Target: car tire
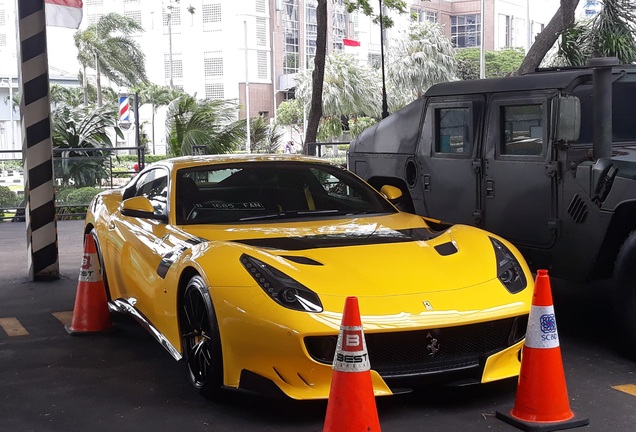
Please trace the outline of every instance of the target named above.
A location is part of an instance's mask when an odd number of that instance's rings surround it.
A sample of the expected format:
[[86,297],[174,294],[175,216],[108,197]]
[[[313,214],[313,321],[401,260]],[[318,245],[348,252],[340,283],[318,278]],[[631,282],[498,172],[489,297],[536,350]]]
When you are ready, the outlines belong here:
[[619,251],[615,265],[614,276],[613,301],[616,314],[617,330],[619,334],[619,338],[617,339],[619,351],[630,358],[636,360],[636,265],[636,231],[632,231],[624,242]]
[[100,268],[100,270],[105,291],[108,302],[112,302],[111,294],[109,289],[108,280],[105,267],[104,265],[103,256],[101,249],[100,243],[98,239],[97,233],[95,229],[92,229],[89,234],[92,236],[95,243],[96,251]]
[[180,303],[179,316],[183,354],[191,382],[194,387],[200,389],[203,395],[210,398],[215,398],[219,394],[222,384],[223,369],[220,338],[216,316],[209,292],[202,277],[198,275],[191,277],[183,292]]

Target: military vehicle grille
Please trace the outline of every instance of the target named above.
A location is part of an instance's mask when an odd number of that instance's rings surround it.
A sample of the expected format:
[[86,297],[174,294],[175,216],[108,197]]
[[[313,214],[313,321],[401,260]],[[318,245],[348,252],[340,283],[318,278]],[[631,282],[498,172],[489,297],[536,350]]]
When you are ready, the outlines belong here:
[[584,222],[588,214],[587,205],[578,194],[573,197],[571,202],[568,207],[568,213],[575,222],[580,224]]

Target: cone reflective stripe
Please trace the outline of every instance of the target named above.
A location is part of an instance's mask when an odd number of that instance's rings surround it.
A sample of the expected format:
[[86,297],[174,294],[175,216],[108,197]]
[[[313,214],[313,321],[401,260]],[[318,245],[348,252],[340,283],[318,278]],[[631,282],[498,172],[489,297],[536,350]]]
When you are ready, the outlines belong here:
[[538,270],[522,355],[521,367],[516,397],[514,406],[508,413],[496,412],[497,417],[523,430],[532,431],[552,431],[573,428],[589,424],[589,419],[576,416],[570,408],[568,395],[552,298],[549,278],[547,270]]
[[357,297],[347,297],[345,305],[333,363],[333,373],[323,432],[369,432],[380,431],[379,422],[370,372],[370,365],[360,317]]
[[73,335],[106,331],[112,330],[112,324],[109,311],[105,288],[101,274],[99,259],[96,250],[95,242],[92,235],[86,235],[85,239],[84,254],[80,271],[71,327],[66,327],[67,332]]

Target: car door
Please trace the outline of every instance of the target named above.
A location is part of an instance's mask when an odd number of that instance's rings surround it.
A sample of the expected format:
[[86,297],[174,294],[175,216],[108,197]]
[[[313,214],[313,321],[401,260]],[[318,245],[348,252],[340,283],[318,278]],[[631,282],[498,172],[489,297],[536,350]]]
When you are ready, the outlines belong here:
[[148,198],[156,211],[151,215],[128,215],[120,213],[113,221],[109,227],[113,232],[118,241],[112,243],[117,250],[119,274],[115,276],[122,282],[118,285],[123,287],[121,295],[130,301],[139,310],[151,320],[153,312],[152,306],[154,297],[161,289],[162,278],[156,273],[163,257],[170,249],[170,245],[164,241],[168,236],[167,224],[168,182],[169,177],[168,170],[164,168],[156,168],[142,173],[133,187],[125,192],[124,199],[141,196]]
[[449,98],[431,98],[427,105],[418,152],[420,166],[419,187],[423,192],[424,210],[425,215],[453,223],[462,223],[474,225],[480,225],[479,181],[480,164],[477,160],[479,149],[479,132],[483,110],[483,95],[472,95]]
[[490,103],[487,134],[484,159],[483,195],[485,228],[496,233],[521,246],[548,247],[553,243],[556,234],[555,217],[557,198],[557,180],[556,163],[552,162],[556,152],[550,144],[549,124],[550,102],[553,94],[535,94],[533,95],[495,95]]

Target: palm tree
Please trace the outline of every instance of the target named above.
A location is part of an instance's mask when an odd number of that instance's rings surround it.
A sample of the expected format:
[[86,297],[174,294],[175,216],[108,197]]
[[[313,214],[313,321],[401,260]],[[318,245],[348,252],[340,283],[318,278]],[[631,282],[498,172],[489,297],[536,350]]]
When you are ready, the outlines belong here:
[[636,28],[636,6],[629,0],[602,0],[603,6],[597,15],[588,20],[577,22],[563,34],[554,63],[558,65],[583,65],[589,58],[598,56],[617,57],[624,64],[633,63],[636,59],[636,39],[634,35]]
[[[352,55],[340,51],[336,51],[326,57],[322,96],[322,106],[323,116],[320,122],[318,134],[321,139],[329,139],[342,135],[342,118],[349,118],[361,115],[380,116],[380,82],[378,72],[365,65],[358,63]],[[313,91],[311,77],[312,69],[299,72],[296,79],[296,97],[306,104],[312,97]]]
[[[131,86],[142,81],[146,81],[145,62],[145,56],[138,43],[129,37],[133,33],[143,31],[142,27],[132,19],[115,13],[110,13],[103,16],[94,24],[89,25],[85,30],[76,32],[74,36],[75,44],[78,49],[78,60],[82,66],[84,79],[83,88],[87,89],[86,68],[92,65],[96,72],[97,102],[98,106],[102,105],[101,73],[117,84],[123,86]],[[85,96],[85,105],[89,102]]]
[[450,81],[456,76],[457,64],[455,58],[455,50],[450,39],[444,35],[442,27],[436,23],[412,23],[407,32],[402,32],[392,45],[388,54],[388,83],[390,88],[389,99],[392,111],[395,111],[423,95],[429,87],[436,83]]
[[98,186],[108,175],[109,164],[104,161],[111,152],[98,149],[106,147],[112,147],[112,142],[106,130],[113,127],[118,137],[123,138],[123,134],[119,128],[115,126],[116,112],[116,107],[112,105],[101,107],[71,107],[63,104],[52,113],[52,137],[54,149],[63,149],[60,160],[55,160],[55,171],[62,180],[62,185],[70,185],[72,181],[75,187]]
[[132,92],[139,94],[140,104],[150,104],[152,109],[151,124],[152,154],[155,154],[155,118],[157,110],[159,107],[168,105],[170,102],[183,94],[181,90],[177,88],[171,88],[167,86],[163,86],[150,82],[145,82],[133,88]]
[[258,116],[250,119],[250,141],[252,144],[252,151],[255,153],[276,153],[280,146],[280,142],[283,136],[283,133],[276,124],[270,125],[268,121],[262,116]]
[[238,105],[235,101],[219,100],[198,100],[193,96],[185,94],[169,103],[166,121],[168,151],[171,156],[177,156],[191,154],[194,146],[205,146],[209,154],[228,153],[235,150],[245,138],[246,130],[244,121],[238,121]]

